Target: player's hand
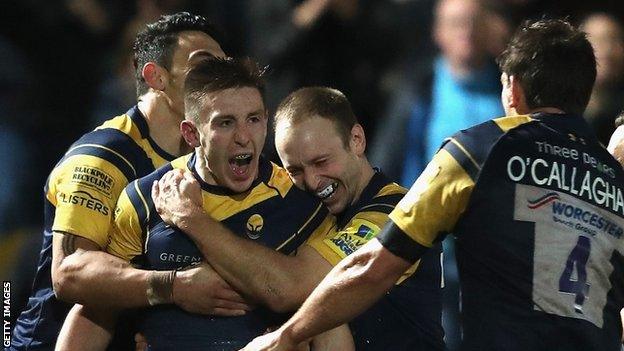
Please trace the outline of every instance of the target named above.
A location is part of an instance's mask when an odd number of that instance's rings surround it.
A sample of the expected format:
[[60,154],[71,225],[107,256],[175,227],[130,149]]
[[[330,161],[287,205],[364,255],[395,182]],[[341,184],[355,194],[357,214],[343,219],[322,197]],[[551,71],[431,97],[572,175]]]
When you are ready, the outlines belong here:
[[309,343],[305,342],[296,345],[291,341],[282,333],[282,329],[278,329],[278,330],[258,337],[251,341],[249,344],[239,351],[310,351]]
[[189,312],[209,315],[232,316],[244,315],[246,312],[251,310],[251,306],[246,303],[244,299],[225,282],[206,262],[181,271],[177,272],[173,287],[173,302],[181,308]]
[[184,230],[188,222],[193,216],[204,215],[201,188],[199,183],[190,172],[186,172],[180,169],[175,169],[168,172],[158,181],[154,181],[152,188],[152,197],[156,209],[163,221],[170,225],[174,225]]

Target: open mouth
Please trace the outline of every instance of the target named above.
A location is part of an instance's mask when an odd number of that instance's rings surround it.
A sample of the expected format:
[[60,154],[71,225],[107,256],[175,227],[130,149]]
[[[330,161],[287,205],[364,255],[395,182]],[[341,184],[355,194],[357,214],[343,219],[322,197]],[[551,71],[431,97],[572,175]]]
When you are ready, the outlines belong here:
[[229,159],[229,164],[232,171],[237,175],[243,175],[246,173],[253,158],[253,155],[250,153],[242,153],[235,156]]
[[328,185],[323,189],[316,193],[316,197],[317,196],[323,200],[327,199],[332,196],[335,192],[338,186],[338,184],[339,183],[335,182]]

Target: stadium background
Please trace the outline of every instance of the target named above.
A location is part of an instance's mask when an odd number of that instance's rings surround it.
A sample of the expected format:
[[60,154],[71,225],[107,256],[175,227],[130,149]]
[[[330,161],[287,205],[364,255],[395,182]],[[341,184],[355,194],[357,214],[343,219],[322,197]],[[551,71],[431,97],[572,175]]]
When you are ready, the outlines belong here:
[[[48,173],[67,147],[81,135],[109,117],[125,112],[135,102],[131,47],[137,28],[158,18],[160,14],[184,10],[203,14],[218,24],[225,34],[225,51],[233,56],[248,55],[269,66],[268,104],[271,109],[293,89],[306,85],[324,85],[336,87],[347,94],[367,133],[370,153],[376,163],[393,158],[392,140],[381,140],[378,131],[396,113],[399,95],[427,75],[439,51],[431,38],[436,0],[329,0],[326,8],[315,17],[300,10],[307,4],[324,0],[291,1],[283,0],[4,0],[0,17],[0,273],[2,281],[12,281],[11,320],[16,318],[28,295],[40,248],[44,182]],[[578,24],[593,13],[604,12],[621,22],[624,18],[624,6],[615,1],[490,0],[483,4],[488,19],[474,38],[489,38],[487,42],[477,43],[493,57],[499,52],[513,28],[523,19],[546,17],[566,17]],[[620,23],[619,34],[607,39],[621,59],[621,63],[604,62],[602,66],[615,65],[609,73],[608,93],[596,103],[610,107],[608,111],[620,111],[624,106],[624,32]],[[457,288],[452,262],[448,262],[446,293],[449,297],[445,320],[450,350],[456,346],[457,333],[455,309]],[[598,133],[608,133],[616,114],[607,114],[607,127]],[[302,26],[293,26],[292,21],[297,15]],[[269,140],[268,154],[275,159]]]

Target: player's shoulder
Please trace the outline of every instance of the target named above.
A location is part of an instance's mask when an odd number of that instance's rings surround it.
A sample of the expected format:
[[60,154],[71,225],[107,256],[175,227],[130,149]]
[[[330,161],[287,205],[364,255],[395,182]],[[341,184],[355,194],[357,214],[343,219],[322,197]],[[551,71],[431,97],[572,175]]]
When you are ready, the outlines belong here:
[[382,172],[378,170],[369,183],[367,188],[371,188],[371,190],[374,194],[370,200],[370,204],[388,205],[394,207],[409,190],[393,181]]
[[271,161],[265,159],[261,159],[259,166],[262,174],[263,169],[267,176],[266,185],[277,190],[281,197],[285,197],[293,188],[297,189],[289,176],[287,171],[282,167],[276,164]]
[[134,179],[141,175],[153,170],[153,165],[146,152],[139,141],[142,136],[136,122],[141,120],[145,123],[144,119],[140,116],[131,117],[131,110],[125,114],[115,117],[93,130],[85,134],[70,146],[57,165],[57,168],[71,158],[81,158],[85,164],[107,162],[117,168],[129,179]]
[[260,168],[260,173],[267,172],[271,175],[267,178],[266,185],[270,188],[272,188],[278,192],[282,199],[286,204],[292,205],[293,209],[298,209],[302,210],[309,209],[315,209],[321,205],[320,199],[301,189],[295,186],[288,173],[284,168],[268,160],[261,161]]
[[160,167],[148,174],[144,176],[138,178],[128,184],[127,188],[131,187],[143,194],[149,195],[151,191],[152,184],[156,181],[160,180],[166,173],[174,169],[181,169],[185,171],[190,171],[188,167],[188,163],[190,158],[191,158],[192,154],[188,154],[177,158],[170,162]]
[[445,140],[441,148],[447,152],[470,174],[478,174],[494,146],[506,135],[512,131],[535,120],[529,115],[519,115],[517,116],[495,118],[456,133]]

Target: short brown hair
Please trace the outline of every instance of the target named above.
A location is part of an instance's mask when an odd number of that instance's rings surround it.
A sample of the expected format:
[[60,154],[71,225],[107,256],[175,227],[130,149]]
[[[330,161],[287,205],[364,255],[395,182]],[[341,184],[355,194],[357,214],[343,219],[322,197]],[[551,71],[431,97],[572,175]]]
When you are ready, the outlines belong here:
[[353,127],[358,121],[352,110],[351,105],[345,95],[337,89],[326,87],[306,87],[297,90],[286,97],[279,105],[276,112],[274,125],[276,126],[282,121],[289,121],[293,124],[314,116],[318,116],[333,121],[337,131],[342,140],[346,148],[349,144],[350,135]]
[[516,77],[525,93],[527,106],[532,109],[540,107],[555,107],[569,113],[582,114],[588,103],[596,76],[596,63],[593,49],[583,32],[577,29],[566,20],[549,20],[529,21],[521,25],[502,54],[498,57],[498,63],[502,72]]
[[256,62],[249,58],[220,58],[214,57],[203,60],[193,67],[186,77],[184,89],[185,111],[186,117],[198,122],[203,99],[207,94],[232,88],[238,88],[247,87],[256,88],[260,93],[264,102],[265,91],[264,70],[261,69]]

